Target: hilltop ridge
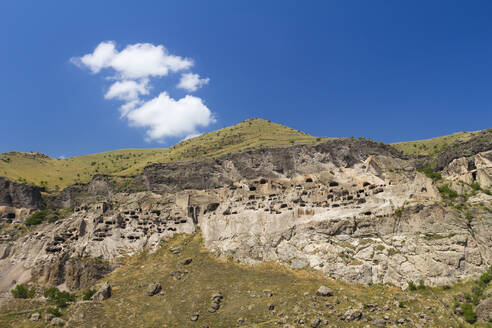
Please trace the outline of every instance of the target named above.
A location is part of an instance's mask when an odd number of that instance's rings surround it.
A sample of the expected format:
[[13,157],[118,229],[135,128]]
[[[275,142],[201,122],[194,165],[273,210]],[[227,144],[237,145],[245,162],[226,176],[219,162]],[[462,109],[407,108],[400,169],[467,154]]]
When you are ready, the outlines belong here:
[[[4,177],[10,180],[43,187],[48,191],[56,191],[61,190],[75,183],[87,183],[97,174],[120,176],[134,175],[142,173],[144,168],[149,165],[191,160],[198,161],[234,154],[250,150],[285,147],[296,145],[317,144],[334,138],[312,136],[304,132],[260,118],[251,118],[229,127],[224,128],[182,141],[168,148],[132,149],[123,149],[93,154],[57,159],[38,152],[29,153],[12,151],[0,154],[0,177]],[[449,154],[453,152],[453,147],[468,142],[475,144],[479,143],[486,139],[492,139],[492,129],[468,132],[460,132],[430,139],[395,143],[390,145],[408,156],[426,156],[433,157],[437,163],[436,155],[446,150]]]
[[282,125],[258,118],[253,118],[225,128],[182,141],[168,148],[138,149],[123,149],[62,159],[55,159],[40,153],[25,153],[11,151],[0,155],[0,175],[14,181],[42,186],[50,190],[59,190],[78,182],[89,182],[95,174],[118,175],[128,175],[140,173],[144,167],[152,163],[165,163],[190,159],[197,160],[216,157],[260,148],[281,147],[299,144],[309,144],[323,141],[327,139],[314,137],[302,132]]

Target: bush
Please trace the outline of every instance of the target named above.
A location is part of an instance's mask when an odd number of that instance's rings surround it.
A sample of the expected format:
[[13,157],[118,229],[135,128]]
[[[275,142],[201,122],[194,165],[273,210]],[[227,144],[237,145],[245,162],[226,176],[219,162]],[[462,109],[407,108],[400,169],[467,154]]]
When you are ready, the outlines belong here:
[[90,289],[86,290],[83,294],[83,300],[87,300],[86,301],[91,299],[92,297],[96,292],[96,290]]
[[471,184],[470,187],[475,191],[479,191],[481,188],[479,184],[475,182]]
[[417,289],[421,290],[425,289],[425,285],[423,280],[419,280],[419,284],[417,288]]
[[408,287],[410,291],[414,291],[417,290],[417,287],[413,281],[409,281],[408,283]]
[[449,187],[447,184],[440,187],[438,187],[438,189],[442,196],[443,196],[450,199],[455,199],[458,195],[458,193],[454,190]]
[[75,295],[65,291],[60,291],[56,288],[50,288],[45,291],[44,296],[55,303],[58,307],[62,308],[67,306],[69,301],[70,302],[74,302],[75,300]]
[[62,313],[60,312],[58,308],[51,307],[46,310],[46,313],[53,315],[55,317],[61,317]]
[[418,169],[419,172],[424,173],[427,177],[432,179],[434,181],[440,180],[441,178],[441,173],[437,172],[434,172],[430,167],[424,167],[426,168],[422,168]]
[[25,299],[34,297],[35,293],[35,290],[33,289],[28,289],[28,287],[27,286],[23,284],[18,284],[20,285],[16,285],[16,286],[11,292],[14,298],[20,298]]
[[469,303],[464,303],[466,304],[462,304],[461,307],[465,321],[466,321],[471,324],[475,323],[477,321],[477,317],[474,311],[473,310],[472,305]]
[[483,273],[480,277],[480,281],[485,284],[487,284],[492,281],[492,265],[488,270],[487,272]]
[[39,210],[26,219],[24,222],[27,226],[37,225],[42,223],[44,220],[47,214],[47,211],[45,210]]

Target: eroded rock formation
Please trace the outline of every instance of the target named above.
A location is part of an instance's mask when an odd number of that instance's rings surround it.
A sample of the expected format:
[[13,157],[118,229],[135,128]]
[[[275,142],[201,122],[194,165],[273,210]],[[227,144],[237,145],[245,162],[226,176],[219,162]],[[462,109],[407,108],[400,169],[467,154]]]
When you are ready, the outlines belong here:
[[[70,289],[84,288],[113,268],[118,257],[132,254],[145,248],[156,249],[160,243],[178,233],[193,233],[200,226],[205,246],[219,256],[227,256],[246,263],[275,261],[294,268],[311,267],[335,279],[361,283],[391,282],[400,286],[422,279],[429,285],[442,285],[480,273],[492,264],[491,197],[484,192],[475,192],[466,199],[467,213],[444,202],[434,182],[416,169],[423,165],[421,160],[405,158],[390,146],[366,141],[334,140],[318,145],[253,151],[202,162],[149,165],[141,175],[130,177],[131,185],[142,191],[127,189],[119,192],[110,177],[98,176],[89,184],[72,186],[48,200],[60,207],[76,206],[70,217],[48,224],[44,224],[17,239],[0,243],[0,289],[5,295],[17,283],[33,278],[45,285],[64,285]],[[467,184],[477,183],[485,190],[490,187],[492,174],[491,155],[490,151],[452,160],[443,170],[443,177],[465,189],[471,189]],[[15,201],[8,206],[17,209]]]

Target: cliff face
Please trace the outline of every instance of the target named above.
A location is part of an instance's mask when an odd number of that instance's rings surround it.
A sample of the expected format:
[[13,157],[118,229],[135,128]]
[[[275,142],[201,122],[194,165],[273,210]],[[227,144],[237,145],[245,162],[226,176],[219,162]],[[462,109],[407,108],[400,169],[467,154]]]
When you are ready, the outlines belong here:
[[[51,224],[43,224],[33,233],[25,235],[14,241],[0,244],[0,290],[5,292],[18,282],[34,277],[41,283],[52,285],[64,283],[70,288],[79,288],[98,278],[98,272],[107,272],[119,256],[136,252],[144,248],[155,249],[165,240],[177,233],[193,233],[200,227],[205,246],[219,256],[227,256],[246,263],[275,261],[294,268],[311,267],[332,278],[361,283],[391,282],[404,287],[409,280],[423,280],[429,285],[442,285],[480,273],[492,264],[492,213],[492,197],[485,192],[489,188],[492,175],[491,151],[453,160],[443,171],[444,182],[436,183],[416,169],[423,165],[420,161],[403,157],[391,147],[367,141],[335,140],[318,145],[253,151],[202,162],[151,165],[140,175],[128,178],[127,189],[116,186],[116,182],[108,177],[98,176],[89,184],[72,186],[49,201],[63,207],[76,206],[74,214]],[[436,188],[446,183],[461,194],[450,199]],[[469,187],[470,183],[478,183],[484,191]],[[91,258],[103,259],[103,263],[86,261]]]
[[37,209],[41,207],[42,203],[41,194],[42,188],[35,186],[31,186],[19,183],[13,182],[4,178],[0,177],[0,206],[5,206],[19,208],[28,208]]

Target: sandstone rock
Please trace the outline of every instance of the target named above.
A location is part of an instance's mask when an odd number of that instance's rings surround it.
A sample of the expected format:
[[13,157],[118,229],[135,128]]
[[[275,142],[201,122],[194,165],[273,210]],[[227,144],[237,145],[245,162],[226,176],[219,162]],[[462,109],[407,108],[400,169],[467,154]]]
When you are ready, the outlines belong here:
[[321,296],[325,297],[329,296],[333,296],[333,291],[329,288],[325,286],[320,286],[316,293],[317,296]]
[[34,313],[32,313],[30,317],[30,321],[31,321],[35,322],[40,320],[41,316],[40,313],[36,312]]
[[108,283],[110,282],[105,282],[93,296],[91,300],[99,302],[111,297],[111,285]]
[[64,320],[60,318],[57,317],[53,318],[50,322],[50,324],[53,326],[64,326],[65,324],[65,320]]
[[480,321],[489,322],[492,318],[492,297],[489,297],[489,298],[482,300],[476,308],[475,310],[477,317]]
[[149,296],[153,296],[159,293],[162,289],[162,288],[161,284],[157,283],[151,283],[153,284],[149,284],[147,288],[147,295]]
[[343,316],[343,320],[348,321],[360,320],[362,317],[362,312],[358,310],[349,310],[345,312]]

